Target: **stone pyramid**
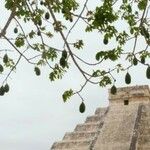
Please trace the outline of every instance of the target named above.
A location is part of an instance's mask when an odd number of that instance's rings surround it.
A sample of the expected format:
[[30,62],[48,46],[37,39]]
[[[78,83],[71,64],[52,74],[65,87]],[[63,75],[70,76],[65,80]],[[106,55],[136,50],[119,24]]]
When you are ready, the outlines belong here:
[[105,108],[97,108],[94,115],[87,117],[85,123],[77,125],[73,132],[69,133],[66,133],[62,141],[56,142],[52,145],[51,150],[150,150],[150,91],[147,85],[137,86],[118,88],[117,93],[113,95],[109,93],[109,99],[110,103],[109,107]]

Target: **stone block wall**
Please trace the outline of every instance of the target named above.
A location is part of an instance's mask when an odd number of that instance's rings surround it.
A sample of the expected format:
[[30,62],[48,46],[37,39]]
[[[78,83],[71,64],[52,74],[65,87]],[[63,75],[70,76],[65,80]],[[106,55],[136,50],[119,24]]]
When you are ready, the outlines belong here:
[[[112,95],[109,89],[109,98],[110,104],[108,108],[98,108],[94,115],[88,117],[83,124],[78,124],[73,132],[66,133],[62,141],[56,142],[52,145],[51,150],[150,150],[150,91],[147,85],[141,86],[135,86],[118,88],[116,94]],[[129,103],[125,103],[125,101],[128,102]]]
[[134,102],[141,102],[146,101],[144,102],[148,101],[146,102],[150,101],[150,91],[148,85],[144,85],[142,86],[135,86],[125,87],[119,88],[117,89],[117,93],[115,95],[111,94],[110,89],[109,92],[109,98],[110,104],[112,104],[116,103],[121,104],[121,103],[123,104],[125,100],[127,100],[132,103],[132,102],[136,103]]

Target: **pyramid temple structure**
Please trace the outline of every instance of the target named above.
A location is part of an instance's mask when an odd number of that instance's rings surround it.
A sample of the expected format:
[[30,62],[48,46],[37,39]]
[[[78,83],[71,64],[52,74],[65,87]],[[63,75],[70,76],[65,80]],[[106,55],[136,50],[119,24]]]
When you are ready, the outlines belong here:
[[109,103],[110,101],[109,107],[105,108],[97,108],[94,115],[88,116],[83,124],[78,124],[72,133],[66,133],[62,141],[56,142],[52,145],[51,150],[150,150],[150,91],[148,85],[141,86],[135,86],[118,88],[116,94],[112,95],[109,89]]

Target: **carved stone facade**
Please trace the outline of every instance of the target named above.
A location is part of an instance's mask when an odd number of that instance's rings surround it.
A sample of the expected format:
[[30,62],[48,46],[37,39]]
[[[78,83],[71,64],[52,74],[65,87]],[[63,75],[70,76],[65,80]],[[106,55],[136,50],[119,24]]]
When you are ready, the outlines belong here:
[[138,102],[149,101],[150,97],[150,93],[148,85],[144,85],[142,86],[135,86],[127,87],[119,88],[117,89],[117,93],[114,95],[110,94],[110,89],[109,92],[109,98],[110,104],[114,103],[115,101],[115,104],[118,103],[122,102],[121,103],[126,100],[128,100],[130,102]]
[[87,117],[85,123],[77,125],[73,132],[69,133],[66,133],[62,141],[54,143],[51,148],[51,150],[150,150],[150,94],[149,87],[146,85],[142,86],[137,86],[118,88],[115,95],[110,94],[110,89],[109,92],[109,99],[110,103],[109,107],[105,108],[98,108],[93,116]]

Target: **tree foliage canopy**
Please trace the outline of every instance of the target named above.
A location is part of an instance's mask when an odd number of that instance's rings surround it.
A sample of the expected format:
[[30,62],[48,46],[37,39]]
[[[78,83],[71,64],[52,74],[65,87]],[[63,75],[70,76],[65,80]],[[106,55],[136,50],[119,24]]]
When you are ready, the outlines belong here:
[[[65,103],[73,94],[78,94],[83,101],[83,99],[80,93],[88,83],[97,84],[102,87],[112,84],[111,92],[115,95],[116,91],[115,83],[117,79],[113,76],[114,72],[118,73],[122,71],[126,72],[125,80],[126,84],[130,84],[131,82],[130,68],[139,64],[140,63],[147,67],[146,73],[146,77],[150,79],[150,67],[147,60],[150,56],[150,52],[148,50],[150,43],[150,11],[150,4],[148,0],[105,0],[99,1],[99,3],[93,10],[88,6],[89,0],[85,0],[84,5],[74,0],[6,0],[4,5],[10,14],[6,21],[6,24],[0,29],[0,39],[7,41],[14,53],[20,54],[17,60],[11,58],[10,49],[1,49],[0,73],[6,76],[0,88],[0,95],[4,95],[9,89],[8,80],[12,73],[16,68],[21,59],[25,59],[30,64],[34,66],[34,71],[37,76],[41,75],[41,66],[49,66],[49,78],[51,82],[62,78],[64,74],[72,64],[77,68],[85,80],[85,81],[79,90],[70,89],[65,91],[62,96]],[[86,44],[84,40],[80,38],[80,34],[79,35],[79,39],[73,40],[70,39],[72,31],[76,28],[78,23],[82,21],[85,25],[83,29],[86,35],[91,32],[96,32],[98,36],[102,37],[103,41],[103,45],[113,45],[113,47],[109,49],[96,50],[95,57],[95,61],[92,63],[85,61],[79,54],[82,49],[84,50]],[[63,46],[54,47],[49,41],[57,36],[59,34],[63,43]],[[101,67],[106,61],[113,62],[114,66],[110,66],[106,69]],[[12,34],[8,29],[12,23],[15,23]],[[142,39],[142,49],[137,48],[138,41]],[[87,70],[80,64],[82,63],[91,69],[90,71],[85,71]],[[127,51],[126,45],[131,42],[131,49]],[[125,62],[125,66],[123,63],[119,63],[122,58]],[[6,68],[9,68],[9,72],[4,74]],[[30,56],[26,54],[29,52]]]

